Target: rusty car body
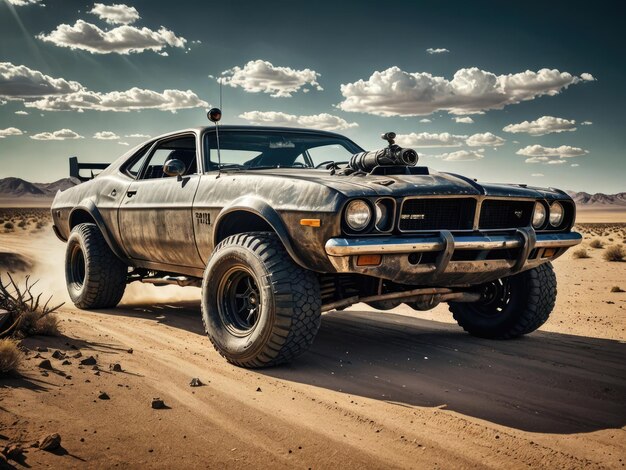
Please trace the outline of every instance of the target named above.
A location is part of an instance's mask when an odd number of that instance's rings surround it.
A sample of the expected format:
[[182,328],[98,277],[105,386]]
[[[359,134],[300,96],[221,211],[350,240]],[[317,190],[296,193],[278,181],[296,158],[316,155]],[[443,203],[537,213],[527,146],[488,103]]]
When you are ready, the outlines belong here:
[[[85,168],[103,169],[96,177],[57,195],[51,208],[56,236],[67,243],[66,276],[73,301],[83,308],[113,307],[120,299],[127,282],[203,286],[203,320],[213,344],[230,362],[251,368],[289,361],[309,347],[319,327],[319,313],[364,301],[379,309],[390,309],[404,302],[419,311],[447,301],[460,324],[471,333],[488,337],[513,337],[530,332],[546,320],[554,304],[557,286],[549,263],[582,240],[572,229],[576,211],[573,200],[563,191],[516,184],[487,184],[459,175],[442,172],[410,163],[378,160],[344,136],[326,131],[254,126],[198,127],[162,135],[133,149],[109,165],[82,165],[72,160],[72,175]],[[115,272],[101,271],[116,287],[107,288],[90,278],[99,268],[91,266],[98,258],[117,266]],[[104,254],[90,255],[88,244],[92,238]],[[366,168],[353,163],[370,155],[375,163]],[[543,305],[528,304],[539,292]],[[275,260],[265,258],[267,250],[279,252]]]

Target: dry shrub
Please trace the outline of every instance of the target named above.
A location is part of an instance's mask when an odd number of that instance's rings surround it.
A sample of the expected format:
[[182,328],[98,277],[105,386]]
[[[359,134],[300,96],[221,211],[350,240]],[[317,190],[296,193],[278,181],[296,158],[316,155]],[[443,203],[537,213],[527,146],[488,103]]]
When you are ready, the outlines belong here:
[[589,246],[592,248],[600,249],[601,248],[604,246],[601,240],[597,239],[593,239],[590,243]]
[[612,245],[605,250],[603,256],[606,261],[623,261],[624,257],[626,257],[626,251],[623,246],[619,245]]
[[581,259],[590,258],[590,257],[586,249],[587,248],[580,248],[578,249],[572,253],[572,257],[575,259]]
[[612,293],[621,293],[626,292],[618,286],[613,286],[610,291]]
[[19,350],[17,341],[12,339],[0,339],[0,375],[7,375],[16,372],[20,364],[23,357],[21,351]]
[[49,307],[52,296],[42,305],[41,300],[42,294],[36,295],[32,293],[32,289],[36,283],[30,283],[30,276],[26,276],[24,286],[20,287],[8,273],[9,282],[5,284],[0,276],[0,308],[9,312],[8,322],[0,330],[0,338],[12,336],[18,338],[38,334],[55,335],[58,331],[58,321],[51,314],[63,305],[63,303],[54,307]]

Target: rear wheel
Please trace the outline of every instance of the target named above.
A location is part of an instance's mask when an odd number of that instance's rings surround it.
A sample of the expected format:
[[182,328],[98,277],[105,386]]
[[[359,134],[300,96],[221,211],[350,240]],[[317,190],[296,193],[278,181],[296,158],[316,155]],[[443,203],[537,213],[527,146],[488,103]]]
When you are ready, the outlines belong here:
[[65,272],[67,289],[72,301],[78,308],[85,309],[111,308],[116,306],[124,294],[128,269],[126,265],[114,255],[96,225],[91,223],[82,223],[73,228],[67,243],[65,262]]
[[313,342],[321,323],[321,299],[318,280],[314,273],[302,268],[294,263],[275,234],[263,232],[232,235],[220,243],[216,248],[205,270],[202,288],[202,309],[204,325],[208,336],[218,352],[230,362],[243,367],[267,367],[290,361],[307,350]]
[[556,277],[551,264],[547,263],[537,267],[509,277],[500,279],[491,283],[484,285],[484,300],[473,303],[449,303],[449,308],[458,324],[471,334],[479,337],[497,339],[508,339],[527,334],[534,331],[546,322],[555,305],[557,289]]

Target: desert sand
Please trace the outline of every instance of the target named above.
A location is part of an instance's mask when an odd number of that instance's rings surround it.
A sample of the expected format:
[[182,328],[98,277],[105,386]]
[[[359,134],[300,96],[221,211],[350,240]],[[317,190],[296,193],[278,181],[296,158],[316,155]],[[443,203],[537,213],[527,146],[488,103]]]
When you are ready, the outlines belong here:
[[[577,228],[584,233],[589,259],[574,259],[571,251],[554,263],[560,287],[557,306],[549,321],[537,332],[516,341],[488,341],[468,336],[454,323],[445,306],[419,313],[404,306],[390,312],[377,312],[364,305],[324,315],[320,332],[311,350],[291,365],[265,370],[245,370],[229,365],[215,352],[202,330],[197,288],[157,287],[131,284],[119,308],[99,312],[79,311],[68,303],[59,312],[63,337],[32,337],[23,342],[29,351],[19,377],[0,380],[0,443],[21,442],[26,446],[49,432],[62,435],[62,450],[54,454],[30,448],[17,466],[66,468],[81,467],[168,468],[194,466],[221,468],[260,467],[287,468],[623,468],[626,462],[626,293],[609,292],[614,285],[626,289],[626,264],[602,260],[602,250],[588,247],[591,240],[598,237],[606,244],[625,243],[625,224],[582,224]],[[44,292],[67,301],[63,277],[63,244],[54,237],[48,225],[37,229],[34,222],[0,236],[0,260],[28,267]],[[54,370],[43,377],[36,364],[56,350],[66,352],[70,365],[51,358]],[[96,358],[100,373],[78,363],[92,354]],[[168,409],[151,409],[152,398],[163,398]],[[188,386],[194,376],[205,384],[199,387]],[[121,364],[122,372],[108,370],[115,363]],[[97,398],[104,391],[110,400]]]

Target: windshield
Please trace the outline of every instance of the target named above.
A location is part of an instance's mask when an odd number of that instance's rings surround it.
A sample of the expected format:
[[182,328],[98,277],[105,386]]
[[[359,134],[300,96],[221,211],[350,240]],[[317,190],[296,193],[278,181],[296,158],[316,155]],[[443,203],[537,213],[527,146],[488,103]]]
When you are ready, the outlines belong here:
[[[221,169],[303,168],[323,168],[332,163],[347,163],[353,154],[362,151],[357,145],[345,138],[312,133],[277,131],[246,131],[220,130],[219,135],[220,144],[221,164]],[[205,168],[215,171],[218,167],[218,159],[216,137],[215,132],[207,132],[204,137],[205,157],[206,161]]]

